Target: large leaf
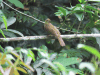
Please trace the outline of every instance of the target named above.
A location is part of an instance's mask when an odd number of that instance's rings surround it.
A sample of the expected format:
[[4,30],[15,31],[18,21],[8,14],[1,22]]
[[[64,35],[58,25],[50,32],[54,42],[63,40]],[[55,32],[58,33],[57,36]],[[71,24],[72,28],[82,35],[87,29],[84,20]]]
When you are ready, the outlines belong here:
[[11,60],[15,60],[15,59],[11,54],[7,54],[6,57],[7,59]]
[[4,34],[9,37],[18,37],[13,33],[11,32],[3,31]]
[[39,68],[34,69],[36,70],[37,74],[38,75],[42,75],[42,70],[43,69]]
[[[14,33],[15,33],[21,36],[24,36],[22,33],[16,30],[11,29],[7,29],[7,32]],[[4,28],[3,30],[5,30]]]
[[56,74],[56,75],[60,75],[60,73],[58,69],[52,62],[45,59],[41,59],[39,62],[34,64],[34,68],[36,68],[40,66],[45,63],[49,65],[54,71]]
[[62,64],[58,62],[54,62],[54,64],[56,64],[62,73],[63,75],[67,75],[66,69]]
[[65,67],[73,64],[80,63],[82,60],[81,59],[76,57],[68,58],[62,56],[60,57],[59,57],[53,61],[55,62],[59,62],[60,63]]
[[100,54],[98,50],[92,47],[82,44],[78,44],[77,48],[82,48],[93,54],[99,58],[100,60]]
[[5,64],[6,60],[6,55],[5,55],[1,53],[0,54],[0,64]]
[[76,12],[75,15],[78,19],[80,21],[84,19],[84,17],[83,13],[77,14]]
[[[54,75],[51,71],[45,68],[44,70],[43,68],[43,71],[45,74],[46,75],[50,74],[48,75]],[[39,73],[41,71],[37,72]],[[38,75],[39,75],[40,74],[38,74]],[[42,74],[41,73],[41,75],[42,75]]]
[[10,2],[14,4],[15,4],[15,6],[22,8],[24,8],[23,4],[18,0],[7,0]]
[[79,66],[79,69],[88,68],[92,73],[94,75],[95,71],[95,68],[92,63],[86,62],[81,62]]
[[[15,17],[11,17],[7,19],[7,27],[13,24],[14,22],[15,24],[16,18]],[[1,25],[1,29],[4,28],[5,28],[5,24],[3,22]]]
[[61,7],[57,7],[64,15],[65,17],[66,15],[66,10],[65,9]]

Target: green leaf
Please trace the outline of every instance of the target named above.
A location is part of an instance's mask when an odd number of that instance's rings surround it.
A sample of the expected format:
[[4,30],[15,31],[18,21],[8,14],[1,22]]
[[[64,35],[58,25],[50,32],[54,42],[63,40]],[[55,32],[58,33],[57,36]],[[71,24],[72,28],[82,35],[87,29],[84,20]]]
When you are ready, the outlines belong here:
[[47,41],[48,44],[52,43],[50,42],[52,41]]
[[46,51],[47,53],[48,48],[44,45],[43,44],[40,48]]
[[58,69],[52,62],[45,59],[41,59],[38,64],[34,65],[34,68],[36,68],[40,66],[45,63],[49,65],[54,71],[56,74],[56,75],[60,75],[60,73]]
[[83,3],[85,1],[83,0],[77,0],[81,3]]
[[31,25],[34,26],[37,24],[37,21],[36,21]]
[[0,44],[0,48],[4,53],[4,50],[2,46]]
[[28,50],[24,49],[20,49],[23,54],[24,52],[27,56],[28,53]]
[[95,68],[93,64],[88,62],[81,62],[79,65],[79,69],[88,68],[91,72],[93,75],[95,72]]
[[10,2],[14,4],[15,4],[15,6],[22,8],[24,8],[23,4],[18,0],[7,0]]
[[2,34],[4,38],[6,38],[2,30],[0,28],[0,33]]
[[16,47],[15,50],[20,50],[22,48],[20,47]]
[[6,54],[6,58],[10,60],[15,60],[15,58],[10,54]]
[[92,47],[82,44],[78,44],[77,48],[82,48],[93,54],[99,58],[100,58],[100,54],[98,50]]
[[17,37],[14,33],[4,30],[3,31],[3,32],[6,36],[11,37]]
[[76,57],[68,58],[61,56],[59,57],[52,62],[59,62],[65,67],[73,64],[80,63],[82,60],[81,59]]
[[33,1],[35,2],[36,0]]
[[24,63],[25,62],[20,62],[20,64],[32,71],[34,72],[34,70],[31,66]]
[[[11,25],[16,22],[16,18],[15,17],[11,17],[7,19],[7,27]],[[1,29],[5,28],[5,24],[3,24],[5,23],[1,24]]]
[[30,50],[29,50],[27,55],[32,58],[35,63],[35,57],[34,53]]
[[54,62],[54,65],[55,63],[60,70],[60,72],[61,70],[63,75],[66,74],[67,75],[66,71],[66,67],[64,67],[61,63],[57,62]]
[[47,47],[43,45],[43,47],[45,49],[39,49],[42,48],[42,47],[38,48],[34,47],[33,50],[37,50],[38,52],[39,57],[43,57],[48,58],[49,57],[48,52],[46,48]]
[[84,19],[84,17],[83,13],[79,14],[75,13],[75,15],[78,19],[80,21]]
[[96,71],[96,75],[100,75],[100,68]]
[[2,0],[0,0],[0,5],[2,2]]
[[63,14],[59,9],[58,12],[54,13],[56,16],[63,16]]
[[75,11],[76,10],[83,10],[84,12],[84,9],[83,9],[81,4],[77,4],[76,6],[71,9]]
[[84,75],[81,70],[75,68],[67,67],[66,68],[67,71],[72,71],[78,74],[83,75]]
[[61,7],[56,7],[64,14],[62,15],[66,16],[66,10],[65,9]]
[[5,27],[7,31],[7,20],[5,16],[2,16],[5,26]]
[[[14,33],[15,33],[21,36],[24,36],[22,33],[16,30],[10,29],[9,28],[7,32]],[[5,30],[4,28],[3,30]]]
[[92,10],[99,11],[97,9],[92,6],[87,5],[86,8]]

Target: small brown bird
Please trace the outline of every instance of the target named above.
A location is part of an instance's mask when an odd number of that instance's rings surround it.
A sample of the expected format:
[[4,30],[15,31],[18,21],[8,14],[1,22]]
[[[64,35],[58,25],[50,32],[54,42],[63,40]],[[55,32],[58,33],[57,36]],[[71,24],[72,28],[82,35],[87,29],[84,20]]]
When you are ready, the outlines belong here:
[[55,36],[58,40],[61,46],[65,46],[65,44],[61,36],[60,37],[61,34],[57,28],[50,23],[50,19],[49,18],[45,20],[44,28],[50,33]]

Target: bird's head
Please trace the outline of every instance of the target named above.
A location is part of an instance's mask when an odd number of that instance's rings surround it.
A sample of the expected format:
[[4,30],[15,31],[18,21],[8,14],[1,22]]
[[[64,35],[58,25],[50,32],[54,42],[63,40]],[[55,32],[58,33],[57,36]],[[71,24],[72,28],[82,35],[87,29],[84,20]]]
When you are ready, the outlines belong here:
[[50,21],[51,21],[48,17],[45,21],[46,24],[50,23]]

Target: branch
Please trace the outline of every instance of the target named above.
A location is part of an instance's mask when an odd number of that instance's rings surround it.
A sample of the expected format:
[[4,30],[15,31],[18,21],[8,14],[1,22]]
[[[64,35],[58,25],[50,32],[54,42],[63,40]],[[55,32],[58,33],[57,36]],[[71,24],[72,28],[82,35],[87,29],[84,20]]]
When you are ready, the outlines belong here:
[[[53,36],[49,36],[46,35],[42,36],[30,36],[20,37],[6,38],[0,38],[0,42],[4,42],[15,41],[28,40],[33,40],[46,39],[57,39]],[[70,34],[72,35],[61,35],[61,37],[65,39],[78,38],[91,37],[100,37],[100,34],[76,34],[78,35],[74,34]]]

